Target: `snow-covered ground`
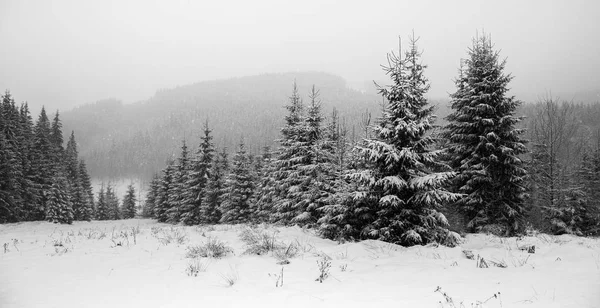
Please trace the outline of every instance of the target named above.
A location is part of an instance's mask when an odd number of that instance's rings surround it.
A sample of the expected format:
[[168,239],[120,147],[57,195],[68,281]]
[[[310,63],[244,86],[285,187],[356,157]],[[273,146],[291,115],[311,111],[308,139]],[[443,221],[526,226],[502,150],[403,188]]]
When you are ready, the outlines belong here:
[[[428,246],[406,248],[378,241],[340,244],[317,237],[310,231],[294,228],[265,227],[252,230],[253,234],[268,234],[282,245],[291,246],[297,255],[288,259],[289,264],[281,265],[285,249],[261,255],[244,253],[249,248],[238,236],[250,229],[244,226],[187,227],[160,224],[150,220],[126,220],[98,222],[77,222],[72,225],[60,225],[43,222],[34,222],[0,225],[0,307],[322,307],[370,307],[382,305],[395,307],[600,307],[600,240],[567,236],[540,236],[522,238],[500,238],[490,235],[469,235],[461,246],[453,248]],[[187,246],[196,246],[215,238],[230,246],[233,252],[222,258],[186,258]],[[488,261],[490,268],[478,268],[475,260],[467,260],[462,250],[470,250]],[[329,275],[323,282],[316,281],[320,274],[318,262],[330,262]],[[188,275],[187,268],[196,262],[207,267],[195,275]],[[528,245],[537,246],[534,255],[517,248]],[[506,268],[495,267],[490,261],[507,264]],[[280,278],[283,270],[283,286]]]

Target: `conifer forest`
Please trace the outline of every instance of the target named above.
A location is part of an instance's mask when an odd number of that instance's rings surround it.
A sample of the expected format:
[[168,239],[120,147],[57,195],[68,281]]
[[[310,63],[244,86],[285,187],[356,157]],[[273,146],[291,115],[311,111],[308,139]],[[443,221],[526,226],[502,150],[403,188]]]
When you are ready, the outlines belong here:
[[[381,101],[376,112],[367,111],[348,121],[337,109],[325,110],[318,83],[307,89],[290,84],[288,97],[279,97],[285,114],[275,140],[258,140],[242,133],[228,138],[235,141],[231,147],[215,145],[213,125],[226,119],[215,117],[199,119],[201,136],[170,136],[181,141],[178,149],[169,149],[174,153],[150,180],[142,199],[132,183],[124,196],[118,196],[111,184],[104,184],[94,193],[85,160],[79,157],[75,131],[64,133],[58,110],[50,120],[43,108],[34,124],[27,103],[18,104],[10,91],[3,94],[0,112],[0,222],[45,221],[70,224],[74,221],[109,220],[143,217],[176,225],[239,224],[267,223],[287,226],[294,225],[316,230],[321,236],[329,239],[354,241],[372,239],[408,246],[435,243],[454,246],[463,232],[489,232],[502,236],[525,234],[534,230],[550,234],[599,235],[600,229],[600,105],[561,101],[549,96],[532,105],[508,94],[513,76],[506,69],[506,62],[487,34],[477,34],[468,48],[454,79],[455,88],[444,110],[426,98],[430,85],[417,36],[410,37],[406,48],[389,54],[383,69],[388,79],[375,85]],[[440,110],[446,111],[442,118],[437,114]]]

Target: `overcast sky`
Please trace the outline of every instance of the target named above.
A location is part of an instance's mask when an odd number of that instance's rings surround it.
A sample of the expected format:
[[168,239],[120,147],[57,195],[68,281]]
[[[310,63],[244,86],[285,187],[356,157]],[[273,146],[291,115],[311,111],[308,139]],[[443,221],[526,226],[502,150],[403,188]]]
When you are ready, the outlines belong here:
[[535,100],[549,91],[559,93],[598,90],[600,85],[600,0],[582,1],[480,1],[329,1],[325,0],[273,1],[254,0],[108,1],[18,1],[0,0],[0,89],[10,89],[17,101],[27,101],[35,107],[44,104],[50,109],[63,109],[109,97],[115,97],[127,103],[149,98],[156,90],[212,79],[276,72],[315,70],[334,73],[359,86],[368,80],[383,79],[380,65],[385,62],[387,52],[397,48],[399,35],[406,39],[414,28],[424,52],[423,60],[429,67],[426,73],[432,84],[430,97],[443,98],[451,91],[459,64],[476,32],[484,29],[507,60],[507,70],[513,73],[512,93],[524,100]]

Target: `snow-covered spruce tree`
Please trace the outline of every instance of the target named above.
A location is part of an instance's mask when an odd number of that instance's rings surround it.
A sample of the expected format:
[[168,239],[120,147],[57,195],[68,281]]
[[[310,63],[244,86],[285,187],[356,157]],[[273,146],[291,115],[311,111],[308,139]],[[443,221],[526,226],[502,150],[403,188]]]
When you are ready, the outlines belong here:
[[252,202],[254,191],[254,185],[251,172],[251,167],[249,157],[245,149],[245,145],[243,139],[239,143],[239,148],[232,160],[232,168],[225,184],[225,191],[221,205],[221,217],[220,222],[229,224],[244,223],[249,222],[254,206]]
[[201,209],[208,176],[208,172],[212,162],[214,154],[214,146],[212,140],[213,138],[207,120],[204,125],[203,132],[204,135],[201,138],[201,142],[195,157],[191,160],[188,174],[186,182],[186,190],[183,197],[182,204],[182,214],[181,221],[187,225],[193,225],[201,223],[208,223],[209,219],[201,214]]
[[83,198],[83,206],[81,210],[81,214],[80,218],[85,221],[89,221],[95,216],[93,191],[89,174],[88,174],[86,165],[84,161],[80,159],[79,164],[79,173],[78,177],[80,186],[84,193]]
[[273,201],[273,213],[272,220],[278,222],[286,224],[291,222],[299,213],[297,200],[295,200],[293,195],[302,183],[302,178],[299,166],[306,164],[307,154],[306,130],[304,108],[302,101],[298,93],[296,83],[293,84],[293,91],[289,103],[286,107],[288,113],[285,117],[285,124],[281,131],[282,137],[279,141],[280,145],[274,164],[273,181],[274,186]]
[[0,202],[0,222],[14,222],[22,219],[24,207],[22,197],[22,192],[21,181],[23,177],[22,168],[20,161],[20,155],[18,138],[19,134],[18,125],[19,113],[9,92],[7,90],[0,103]]
[[521,119],[515,116],[515,110],[522,103],[507,95],[508,85],[513,76],[504,74],[505,61],[500,61],[498,52],[494,51],[490,38],[485,35],[474,37],[473,45],[469,50],[469,57],[464,62],[466,67],[455,81],[457,89],[451,96],[451,106],[453,111],[447,118],[448,122],[443,135],[449,141],[447,149],[450,159],[449,164],[458,174],[453,183],[454,191],[466,195],[455,204],[464,214],[468,222],[467,226],[474,232],[486,225],[493,224],[504,227],[508,235],[522,227],[521,220],[525,211],[524,200],[526,196],[525,178],[527,174],[519,155],[526,152],[525,142],[520,136],[524,131],[515,127]]
[[98,193],[98,198],[96,206],[95,217],[96,220],[109,220],[110,218],[110,213],[108,205],[106,198],[106,194],[104,184],[103,182]]
[[256,223],[269,222],[271,219],[273,207],[273,201],[276,191],[275,187],[276,183],[274,176],[275,166],[272,152],[269,146],[264,146],[261,158],[260,156],[261,164],[260,162],[261,168],[257,172],[257,185],[255,197],[256,202],[255,207],[256,209],[253,213],[252,221]]
[[227,166],[227,154],[224,148],[220,156],[213,159],[208,173],[208,177],[201,205],[200,214],[203,223],[210,224],[214,224],[218,223],[221,217],[220,207],[223,200],[223,195],[225,191],[225,185]]
[[160,183],[160,179],[158,174],[154,174],[153,178],[150,183],[149,186],[145,201],[143,206],[141,216],[147,218],[154,218],[154,209],[156,205],[156,200]]
[[52,146],[51,155],[53,162],[53,168],[55,169],[54,173],[61,172],[64,168],[63,163],[65,150],[63,146],[64,140],[62,132],[62,125],[61,121],[59,117],[59,111],[57,110],[53,119],[50,132],[50,141]]
[[52,180],[54,173],[52,154],[53,147],[50,138],[50,123],[45,111],[43,106],[34,129],[34,139],[32,153],[32,169],[34,173],[33,176],[34,181],[37,186],[39,194],[37,200],[38,202],[30,214],[30,218],[33,220],[44,220],[46,215],[46,203],[47,199],[43,192],[49,190],[52,184]]
[[112,187],[110,183],[107,185],[106,192],[106,200],[108,211],[108,215],[110,220],[117,220],[121,219],[121,213],[118,198],[114,189],[114,187]]
[[437,210],[443,203],[455,200],[459,196],[444,189],[443,186],[454,176],[454,172],[433,172],[442,167],[437,161],[440,151],[430,149],[436,140],[431,134],[434,118],[433,112],[434,106],[430,106],[424,95],[429,90],[429,83],[423,74],[425,66],[421,64],[420,58],[421,54],[417,49],[416,40],[412,37],[410,47],[403,59],[392,54],[388,57],[390,65],[384,69],[391,79],[392,85],[379,88],[379,92],[388,102],[377,125],[373,129],[376,139],[370,139],[356,149],[360,153],[371,163],[371,168],[351,175],[368,189],[354,193],[353,202],[376,207],[367,211],[376,213],[365,216],[375,219],[367,223],[361,231],[364,236],[404,245],[411,245],[445,241],[449,234],[446,217]]
[[160,222],[164,222],[168,219],[167,212],[170,208],[172,206],[169,202],[169,196],[172,192],[174,186],[173,177],[175,170],[175,164],[173,160],[170,160],[165,168],[162,172],[162,175],[156,197],[156,202],[154,210],[154,215],[156,219]]
[[33,164],[32,160],[33,154],[33,144],[34,140],[33,129],[33,123],[27,103],[22,103],[19,111],[22,142],[21,144],[20,157],[23,175],[21,185],[23,203],[24,217],[25,220],[32,220],[31,214],[35,212],[35,207],[41,197],[41,193],[38,188],[38,186],[35,182],[35,170],[33,170]]
[[66,178],[59,176],[54,178],[53,183],[47,195],[46,220],[50,222],[71,224],[74,218],[73,211],[69,196],[67,192],[67,188],[68,184]]
[[320,209],[324,206],[335,192],[333,184],[335,180],[338,176],[335,163],[335,145],[333,140],[329,139],[322,124],[324,119],[321,113],[321,103],[318,98],[319,92],[313,87],[309,95],[311,102],[308,108],[304,126],[305,140],[300,152],[303,156],[301,160],[302,164],[297,166],[297,171],[300,180],[298,184],[291,187],[288,192],[288,198],[293,201],[296,216],[292,220],[293,223],[297,223],[301,225],[313,225],[317,222],[321,215]]
[[136,203],[137,201],[135,189],[133,185],[134,184],[129,184],[128,187],[126,194],[123,198],[122,207],[122,218],[125,219],[130,219],[135,217],[136,211]]
[[171,192],[168,197],[168,201],[171,206],[167,211],[167,223],[178,224],[182,218],[183,210],[189,209],[185,205],[184,193],[188,190],[187,184],[187,180],[189,176],[190,169],[190,164],[186,142],[185,139],[182,143],[181,152],[176,164],[173,176],[173,187]]

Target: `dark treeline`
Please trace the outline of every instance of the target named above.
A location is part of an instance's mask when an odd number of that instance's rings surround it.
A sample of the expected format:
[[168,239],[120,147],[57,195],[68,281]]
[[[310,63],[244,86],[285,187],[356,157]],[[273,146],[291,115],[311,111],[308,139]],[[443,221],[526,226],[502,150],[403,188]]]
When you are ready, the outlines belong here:
[[130,185],[121,207],[110,184],[105,189],[103,184],[98,196],[98,202],[95,203],[91,182],[85,162],[78,158],[78,148],[74,132],[71,132],[65,148],[61,122],[58,111],[51,122],[43,107],[36,123],[32,119],[26,102],[17,106],[11,94],[7,91],[2,97],[0,108],[0,223],[43,220],[58,223],[71,223],[75,220],[80,221],[133,218],[136,213],[136,198],[134,188]]
[[89,220],[93,218],[93,195],[90,178],[84,161],[79,159],[74,133],[72,132],[65,148],[61,122],[58,111],[51,122],[43,107],[35,126],[26,103],[17,106],[8,90],[2,97],[0,108],[0,223],[9,222],[41,220],[64,223],[70,223],[74,220]]
[[[372,121],[369,114],[364,114],[359,138],[350,138],[335,109],[329,116],[323,112],[318,90],[312,87],[307,102],[302,101],[295,83],[287,107],[276,150],[265,146],[261,155],[249,154],[243,137],[231,157],[224,148],[216,149],[208,121],[198,148],[190,154],[184,140],[178,160],[170,160],[165,169],[153,178],[143,208],[143,215],[174,224],[243,223],[267,222],[316,228],[325,237],[336,239],[379,239],[404,245],[424,244],[429,242],[456,243],[457,235],[449,230],[476,232],[485,231],[503,235],[510,235],[535,229],[556,234],[598,234],[600,217],[598,193],[600,189],[600,137],[590,132],[597,118],[586,124],[577,119],[578,112],[597,112],[598,108],[546,100],[532,107],[522,109],[521,102],[506,94],[512,75],[504,73],[505,61],[500,60],[488,36],[475,37],[456,79],[456,90],[451,95],[450,113],[441,127],[435,125],[435,107],[425,98],[429,85],[415,40],[404,54],[391,54],[385,70],[391,81],[389,86],[378,87],[384,99],[380,115]],[[535,114],[527,119],[516,115],[519,109]]]

